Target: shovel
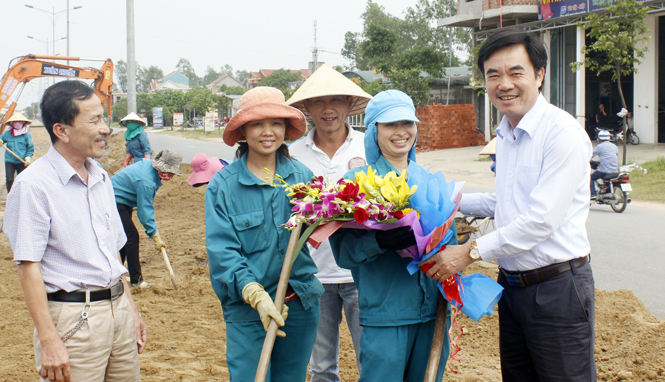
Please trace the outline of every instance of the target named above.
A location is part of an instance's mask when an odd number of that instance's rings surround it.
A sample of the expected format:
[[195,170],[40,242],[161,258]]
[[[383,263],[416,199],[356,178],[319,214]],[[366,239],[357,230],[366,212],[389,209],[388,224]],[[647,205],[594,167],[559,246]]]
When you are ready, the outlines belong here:
[[178,285],[177,280],[171,265],[166,251],[164,247],[161,247],[161,252],[163,256],[165,262],[170,275],[171,280],[175,290],[178,290]]
[[424,382],[435,382],[439,366],[440,356],[441,358],[443,344],[445,333],[445,327],[447,316],[446,308],[447,304],[442,295],[438,293],[439,297],[434,331],[432,345],[426,371]]
[[13,152],[3,143],[2,145],[5,149],[8,152],[23,163],[25,166],[29,166],[28,165],[23,159],[18,156]]
[[[299,238],[301,229],[301,225],[297,225],[291,232],[277,288],[275,300],[274,302],[278,312],[282,312],[283,305],[290,275],[292,267],[292,259],[294,255],[295,248]],[[263,346],[255,378],[255,382],[263,382],[265,381],[272,351],[276,337],[278,326],[274,320],[271,320]]]

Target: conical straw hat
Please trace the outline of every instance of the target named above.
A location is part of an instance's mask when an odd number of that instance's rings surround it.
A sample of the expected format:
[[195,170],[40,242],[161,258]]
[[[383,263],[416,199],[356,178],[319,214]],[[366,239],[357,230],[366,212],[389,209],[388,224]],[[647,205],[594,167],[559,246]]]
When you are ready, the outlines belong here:
[[121,126],[126,126],[126,123],[130,121],[135,121],[140,123],[144,126],[146,126],[146,122],[139,116],[136,113],[132,112],[125,117],[119,122]]
[[364,91],[351,80],[329,66],[322,64],[298,89],[286,103],[302,111],[308,119],[312,119],[304,107],[304,101],[308,99],[325,96],[340,95],[353,96],[352,107],[348,115],[355,115],[363,113],[366,106],[372,96]]
[[481,151],[478,155],[492,155],[496,154],[496,137],[494,137]]
[[27,123],[25,124],[30,124],[33,122],[29,119],[28,119],[22,114],[18,112],[15,112],[6,122],[7,124],[11,123],[15,121],[21,121]]

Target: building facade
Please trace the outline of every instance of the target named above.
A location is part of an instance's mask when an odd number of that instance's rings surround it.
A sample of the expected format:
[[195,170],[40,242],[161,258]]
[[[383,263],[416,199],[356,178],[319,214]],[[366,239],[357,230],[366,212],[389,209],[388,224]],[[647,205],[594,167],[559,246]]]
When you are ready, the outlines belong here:
[[[473,28],[474,45],[480,43],[493,33],[505,28],[519,29],[538,34],[549,48],[549,60],[541,92],[551,103],[565,110],[575,117],[592,135],[596,125],[595,117],[602,103],[612,115],[620,111],[621,105],[618,87],[609,74],[599,76],[588,70],[572,71],[570,63],[585,61],[581,50],[589,41],[584,30],[576,25],[591,12],[603,11],[603,4],[597,0],[563,0],[559,1],[539,0],[458,0],[458,15],[439,20],[439,27],[466,27]],[[652,36],[647,45],[648,51],[634,74],[622,79],[622,88],[628,109],[633,112],[635,130],[643,143],[665,143],[665,1],[646,1],[642,3],[650,9],[645,19]],[[494,128],[500,122],[500,115],[491,105],[487,97],[483,97],[478,106],[483,122],[481,128],[489,141]]]

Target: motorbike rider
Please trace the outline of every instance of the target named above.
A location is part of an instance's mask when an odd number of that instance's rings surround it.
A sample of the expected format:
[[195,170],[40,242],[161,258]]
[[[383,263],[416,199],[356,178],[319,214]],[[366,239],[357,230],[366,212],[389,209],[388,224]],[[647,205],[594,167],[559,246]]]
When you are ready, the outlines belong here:
[[598,134],[598,139],[601,141],[593,150],[592,158],[598,156],[600,160],[599,169],[591,174],[590,189],[592,198],[596,198],[595,181],[601,178],[610,173],[618,172],[618,160],[619,152],[617,146],[610,141],[610,133],[606,130],[601,130]]

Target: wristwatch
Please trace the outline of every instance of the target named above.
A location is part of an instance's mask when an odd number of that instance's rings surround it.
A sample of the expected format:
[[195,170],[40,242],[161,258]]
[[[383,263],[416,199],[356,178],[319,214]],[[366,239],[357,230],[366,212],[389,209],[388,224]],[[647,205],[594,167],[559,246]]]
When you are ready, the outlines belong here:
[[479,250],[478,250],[476,241],[472,241],[471,243],[469,255],[474,261],[481,260],[481,258]]

